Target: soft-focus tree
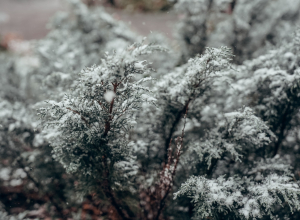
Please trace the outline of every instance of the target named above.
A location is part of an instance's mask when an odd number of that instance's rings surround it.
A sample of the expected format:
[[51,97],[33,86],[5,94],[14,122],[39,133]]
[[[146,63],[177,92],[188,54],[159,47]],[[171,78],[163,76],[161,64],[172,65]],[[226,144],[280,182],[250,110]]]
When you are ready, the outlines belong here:
[[183,54],[184,60],[198,53],[202,54],[207,46],[213,47],[226,46],[231,47],[236,57],[234,61],[240,64],[245,60],[250,59],[264,53],[267,48],[278,43],[283,39],[290,36],[296,26],[299,22],[300,0],[277,0],[273,1],[265,0],[255,0],[251,1],[245,0],[178,0],[175,6],[178,13],[182,16],[182,20],[179,26],[178,37],[182,43]]

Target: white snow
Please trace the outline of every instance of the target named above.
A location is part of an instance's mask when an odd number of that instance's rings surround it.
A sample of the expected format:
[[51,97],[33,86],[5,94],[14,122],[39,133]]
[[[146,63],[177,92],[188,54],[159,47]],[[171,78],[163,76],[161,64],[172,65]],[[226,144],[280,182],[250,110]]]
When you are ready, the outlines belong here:
[[107,91],[104,95],[104,99],[108,102],[110,103],[115,97],[117,95],[112,91]]

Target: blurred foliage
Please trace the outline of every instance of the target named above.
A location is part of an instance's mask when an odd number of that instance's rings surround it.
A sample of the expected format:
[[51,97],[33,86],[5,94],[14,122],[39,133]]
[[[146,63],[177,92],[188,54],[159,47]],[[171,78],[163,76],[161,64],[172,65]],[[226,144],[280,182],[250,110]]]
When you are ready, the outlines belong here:
[[83,0],[83,2],[87,4],[89,6],[93,6],[98,4],[102,4],[111,6],[120,9],[125,9],[131,11],[141,11],[145,12],[156,11],[164,11],[168,10],[172,7],[173,3],[167,0]]
[[136,11],[136,10],[141,11],[164,11],[170,9],[171,5],[172,6],[170,2],[167,0],[122,0],[116,0],[115,3],[116,1],[115,5],[118,7]]

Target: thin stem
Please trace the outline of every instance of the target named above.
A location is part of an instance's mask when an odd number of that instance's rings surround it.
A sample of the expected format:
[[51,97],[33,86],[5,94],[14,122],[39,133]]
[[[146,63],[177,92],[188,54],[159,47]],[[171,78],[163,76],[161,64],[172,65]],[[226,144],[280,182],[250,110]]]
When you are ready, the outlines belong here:
[[[206,77],[201,79],[200,79],[198,83],[194,85],[193,84],[194,89],[186,103],[183,109],[177,113],[177,115],[172,125],[168,136],[165,142],[165,154],[164,161],[167,161],[168,157],[167,151],[168,152],[169,143],[177,127],[178,123],[179,123],[181,118],[184,113],[187,114],[187,110],[190,103],[193,99],[196,93],[196,89],[208,78]],[[208,59],[206,62],[206,67],[211,60],[212,59]],[[205,71],[204,69],[203,72],[206,72],[207,69],[205,67]]]
[[274,158],[277,154],[279,150],[281,145],[284,138],[284,133],[287,125],[290,120],[289,118],[288,118],[291,113],[290,109],[290,105],[289,103],[283,115],[281,120],[280,121],[279,126],[276,127],[280,127],[280,130],[278,135],[278,139],[275,145],[273,153],[273,156]]
[[165,152],[166,152],[165,154],[164,161],[167,161],[168,159],[168,155],[167,151],[168,153],[169,144],[176,129],[178,124],[179,123],[182,116],[186,111],[187,113],[187,109],[191,100],[190,98],[186,103],[184,107],[181,111],[179,111],[172,125],[168,136],[165,142]]
[[70,109],[72,108],[66,108],[76,114],[78,114],[88,127],[89,127],[89,125],[88,120],[77,111],[75,110]]
[[116,210],[118,214],[122,219],[126,220],[130,220],[130,219],[127,213],[122,209],[121,210],[121,206],[115,196],[112,188],[111,187],[111,183],[109,179],[110,174],[107,161],[107,157],[105,155],[101,158],[103,159],[104,169],[104,180],[102,184],[104,188],[104,191],[105,195],[110,201],[112,205]]
[[[177,138],[177,150],[176,157],[173,169],[171,175],[171,179],[169,185],[167,186],[167,190],[163,197],[160,201],[159,206],[157,213],[157,215],[155,219],[158,220],[161,213],[161,212],[165,206],[165,201],[173,185],[174,179],[176,172],[177,166],[179,162],[180,157],[183,146],[184,132],[186,124],[186,117],[188,109],[188,104],[187,104],[185,113],[184,118],[184,125],[183,127],[181,136]],[[168,163],[170,161],[171,164],[171,161],[172,160],[168,159]],[[171,158],[171,155],[168,157]],[[171,141],[170,144],[171,146]]]
[[[102,155],[102,159],[104,170],[103,174],[104,178],[102,185],[104,189],[105,196],[109,199],[112,205],[116,210],[119,216],[124,220],[130,220],[130,217],[128,216],[128,212],[132,217],[134,215],[128,207],[127,212],[122,208],[121,209],[122,206],[118,201],[111,187],[110,177],[110,173],[108,164],[108,160],[106,154]],[[108,133],[111,129],[111,121],[113,117],[112,115],[114,104],[115,96],[110,103],[109,112],[110,115],[105,124],[105,130],[103,136],[104,139],[108,134]],[[114,90],[115,95],[117,91],[117,87],[121,84],[119,83],[112,83]]]
[[108,111],[104,105],[99,101],[97,101],[97,102],[103,110],[107,111],[108,113]]

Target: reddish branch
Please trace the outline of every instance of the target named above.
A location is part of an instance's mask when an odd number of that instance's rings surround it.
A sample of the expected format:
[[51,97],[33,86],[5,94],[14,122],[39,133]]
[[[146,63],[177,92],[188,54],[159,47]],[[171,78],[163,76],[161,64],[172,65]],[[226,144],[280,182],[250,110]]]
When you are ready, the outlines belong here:
[[76,114],[78,114],[88,127],[89,127],[89,125],[88,120],[77,111],[75,110],[69,109],[71,108],[66,108]]
[[102,183],[103,190],[105,194],[105,195],[109,200],[112,206],[114,207],[118,214],[121,219],[126,220],[130,220],[130,218],[126,211],[125,210],[120,207],[123,207],[119,203],[115,196],[113,191],[111,187],[111,183],[109,179],[110,175],[110,174],[107,161],[107,157],[105,155],[103,156],[102,156],[104,168],[104,173],[103,171],[104,176],[104,180]]
[[[110,114],[108,119],[106,121],[105,126],[105,130],[103,136],[104,137],[106,137],[108,133],[110,130],[111,126],[110,126],[112,118],[113,118],[112,114],[114,103],[115,98],[114,96],[110,104],[109,113]],[[116,95],[117,88],[119,84],[117,83],[112,83],[112,84],[114,88],[114,90],[113,90]]]
[[107,111],[106,107],[99,101],[96,102],[100,105],[100,107],[106,111]]
[[[179,161],[180,156],[182,151],[183,145],[184,131],[186,123],[186,116],[188,109],[188,105],[187,105],[185,114],[184,119],[184,125],[183,127],[181,136],[176,139],[177,153],[176,151],[175,159],[172,158],[172,152],[171,148],[169,151],[168,162],[163,170],[161,174],[161,181],[160,179],[162,189],[166,189],[165,195],[162,197],[159,203],[158,210],[157,214],[155,219],[158,220],[161,213],[165,205],[165,200],[169,194],[170,190],[171,190],[173,185],[174,179]],[[164,181],[166,180],[164,179],[169,177],[164,175],[165,171],[169,171],[171,167],[172,163],[173,164],[173,168],[171,172],[171,175],[169,181]],[[171,141],[170,143],[170,149],[171,147]]]
[[[105,153],[102,157],[102,159],[104,170],[103,174],[104,178],[104,180],[102,183],[103,190],[105,194],[105,196],[109,199],[112,206],[114,207],[118,214],[121,219],[125,220],[129,220],[131,219],[128,213],[132,216],[133,216],[133,212],[132,214],[131,210],[127,209],[127,213],[125,210],[119,202],[116,197],[111,186],[110,177],[110,173],[108,163],[108,159]],[[102,137],[104,138],[107,137],[109,130],[110,132],[111,126],[111,121],[113,117],[112,115],[114,103],[115,98],[113,98],[110,104],[109,111],[109,118],[106,120],[104,133]],[[114,89],[113,90],[116,95],[117,89],[117,87],[121,84],[119,83],[112,83]]]
[[[178,112],[176,117],[172,125],[168,136],[165,142],[165,154],[164,161],[167,161],[168,156],[167,151],[168,153],[169,143],[176,129],[178,124],[179,123],[181,118],[184,113],[186,114],[187,112],[188,107],[190,103],[193,99],[195,95],[196,91],[196,89],[207,79],[205,78],[201,79],[200,79],[198,83],[193,86],[195,90],[193,91],[188,100],[184,106],[184,108],[180,111]],[[210,59],[208,59],[206,63],[206,65],[212,60]],[[206,70],[207,69],[203,70],[206,71]]]
[[[161,194],[161,189],[164,188],[165,190],[165,194],[157,201],[160,201],[158,205],[158,210],[155,218],[154,219],[158,220],[163,209],[165,205],[165,201],[171,189],[172,189],[174,178],[179,160],[180,157],[183,144],[184,131],[186,123],[186,117],[189,105],[192,100],[193,100],[196,93],[196,89],[207,79],[205,78],[201,78],[194,86],[193,84],[194,90],[187,101],[182,110],[178,112],[176,117],[172,125],[168,136],[165,143],[165,156],[164,161],[167,162],[163,169],[161,173],[160,183],[160,190],[158,190],[159,194]],[[185,119],[184,124],[184,128],[183,126],[181,137],[176,138],[177,151],[175,157],[175,159],[172,158],[172,154],[171,143],[173,134],[181,118],[184,113],[185,113],[184,118]],[[171,175],[168,181],[164,182],[164,178],[167,178],[163,175],[167,169],[168,171],[173,163],[174,164],[173,171],[172,169]],[[209,59],[206,61],[206,65],[208,65],[208,63],[213,59]],[[212,2],[211,0],[210,5]],[[203,71],[206,71],[206,67],[205,70]]]
[[168,136],[165,142],[165,152],[166,152],[165,154],[164,161],[167,161],[168,159],[168,154],[169,144],[172,138],[173,134],[175,131],[179,122],[182,117],[182,115],[186,112],[187,112],[188,107],[191,100],[190,98],[186,103],[183,109],[177,113],[177,115],[172,125]]
[[172,138],[170,141],[168,147],[168,157],[167,162],[164,166],[162,171],[160,173],[160,178],[159,183],[157,183],[155,187],[151,187],[148,189],[140,191],[140,201],[141,199],[140,205],[144,210],[144,219],[151,219],[159,220],[161,213],[165,206],[167,197],[172,189],[176,172],[180,157],[183,146],[184,131],[186,123],[186,116],[188,109],[188,105],[187,105],[184,118],[184,124],[181,136],[176,139],[176,144],[177,150],[174,156],[172,150]]
[[290,120],[291,119],[287,116],[291,115],[290,104],[288,104],[281,118],[281,119],[278,124],[277,127],[279,127],[279,132],[277,141],[276,141],[273,153],[272,157],[273,156],[274,158],[277,154],[279,150],[283,140],[284,140],[284,133],[288,124],[288,123]]

